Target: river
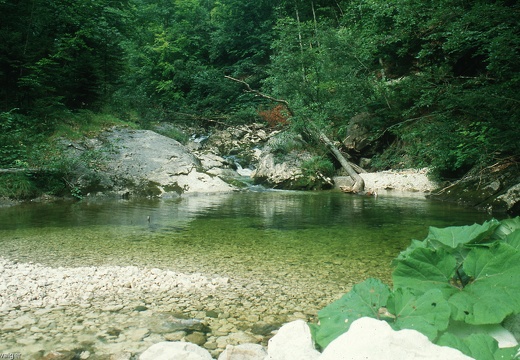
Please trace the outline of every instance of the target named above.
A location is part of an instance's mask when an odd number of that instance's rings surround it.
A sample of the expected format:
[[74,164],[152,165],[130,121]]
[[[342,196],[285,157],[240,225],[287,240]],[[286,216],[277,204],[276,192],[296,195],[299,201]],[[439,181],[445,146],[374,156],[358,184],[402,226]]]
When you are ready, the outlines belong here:
[[[424,239],[430,226],[442,227],[474,224],[490,219],[488,214],[450,204],[429,201],[417,194],[386,195],[377,197],[355,196],[337,192],[261,191],[214,195],[196,195],[167,200],[85,200],[78,202],[34,203],[0,209],[0,244],[4,258],[21,263],[35,263],[54,268],[73,268],[83,266],[130,266],[164,269],[186,274],[199,274],[229,278],[232,295],[216,293],[209,296],[170,300],[163,303],[149,294],[128,300],[128,306],[146,305],[152,315],[174,310],[189,317],[204,317],[212,329],[221,329],[205,336],[206,348],[219,352],[218,338],[237,332],[249,334],[254,323],[281,323],[296,318],[311,320],[319,309],[338,298],[355,284],[369,277],[377,277],[391,284],[391,260],[407,247],[411,239]],[[60,315],[53,317],[55,334],[66,334],[69,343],[77,343],[79,337],[92,336],[85,346],[92,353],[122,352],[120,345],[133,336],[100,336],[115,326],[124,333],[127,328],[151,328],[144,320],[136,325],[124,317],[125,309],[116,313],[89,305],[71,309],[59,307]],[[1,333],[0,350],[5,352],[31,348],[33,352],[42,352],[65,346],[63,341],[56,342],[56,335],[49,337],[33,334],[38,328],[38,323],[16,330]],[[71,318],[81,316],[88,312],[100,317],[90,326],[75,326]],[[155,341],[164,340],[165,334],[155,333],[152,328],[142,340],[136,351]],[[4,309],[4,315],[14,316],[13,311],[35,313],[37,309]],[[19,338],[34,339],[24,343]],[[135,316],[129,309],[127,317]],[[215,316],[204,316],[209,311]]]

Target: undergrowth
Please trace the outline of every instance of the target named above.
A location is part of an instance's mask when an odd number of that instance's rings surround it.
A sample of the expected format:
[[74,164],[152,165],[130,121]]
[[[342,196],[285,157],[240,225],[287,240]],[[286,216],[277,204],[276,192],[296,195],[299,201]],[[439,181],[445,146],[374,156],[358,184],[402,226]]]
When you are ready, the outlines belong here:
[[[431,227],[428,236],[422,241],[416,240],[394,260],[393,289],[377,279],[369,279],[357,285],[340,299],[318,312],[319,324],[311,324],[314,339],[319,347],[324,348],[341,334],[347,331],[354,320],[363,317],[370,317],[386,321],[396,330],[405,329],[414,329],[424,334],[433,342],[439,345],[452,347],[477,360],[514,359],[520,347],[499,348],[496,340],[488,334],[474,331],[480,325],[498,325],[511,315],[520,314],[520,283],[517,278],[520,271],[520,217],[498,221],[494,219],[480,225],[440,228]],[[465,328],[472,335],[462,336],[453,328]]]

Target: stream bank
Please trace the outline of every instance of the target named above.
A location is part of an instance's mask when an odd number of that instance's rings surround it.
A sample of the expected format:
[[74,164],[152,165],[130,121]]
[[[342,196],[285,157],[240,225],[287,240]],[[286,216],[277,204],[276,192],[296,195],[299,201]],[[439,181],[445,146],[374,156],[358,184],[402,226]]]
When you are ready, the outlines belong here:
[[[437,202],[433,203],[422,198],[349,196],[338,192],[266,191],[204,195],[188,195],[169,200],[147,199],[114,200],[90,199],[73,203],[31,204],[0,209],[0,241],[3,251],[3,266],[0,277],[1,321],[0,353],[14,351],[29,355],[29,351],[42,358],[52,350],[73,352],[77,356],[88,351],[92,359],[109,359],[111,355],[139,354],[153,343],[181,338],[200,343],[215,356],[227,346],[248,342],[264,344],[283,323],[298,319],[312,321],[318,310],[340,297],[355,284],[371,276],[390,282],[390,261],[414,238],[421,238],[429,225],[440,226],[463,224],[488,219],[488,214]],[[178,329],[175,325],[186,320],[205,326]]]
[[[162,123],[149,130],[134,130],[123,127],[111,128],[92,138],[85,138],[76,141],[62,140],[61,144],[64,158],[73,166],[66,182],[75,198],[99,197],[116,199],[134,197],[160,198],[167,199],[191,194],[236,192],[246,190],[256,186],[272,189],[301,190],[344,189],[352,186],[353,182],[340,171],[332,169],[333,160],[313,153],[302,137],[260,124],[238,125],[225,128],[178,128],[168,123]],[[514,158],[509,158],[487,168],[471,172],[463,179],[449,183],[439,183],[431,180],[427,169],[405,169],[360,173],[366,184],[364,193],[381,195],[400,193],[405,196],[410,193],[421,194],[435,200],[457,203],[491,213],[506,213],[512,216],[518,215],[520,211],[520,175],[519,162]],[[343,145],[357,154],[359,162],[369,167],[371,150],[366,141],[366,133],[351,132]],[[19,202],[8,199],[0,199],[0,206],[9,206]],[[46,195],[32,201],[54,201],[54,196]],[[176,141],[170,136],[178,138],[183,142]]]
[[[186,128],[181,131],[187,135],[183,144],[162,134],[180,133],[172,124],[160,124],[153,130],[132,130],[124,128],[114,128],[104,132],[95,138],[65,144],[69,158],[97,160],[77,162],[74,179],[71,185],[85,196],[113,196],[120,197],[141,196],[167,198],[196,193],[208,193],[241,191],[255,185],[273,189],[300,190],[340,189],[352,185],[349,177],[342,176],[341,172],[331,173],[325,165],[328,160],[311,152],[309,147],[302,138],[261,124],[242,125],[221,129]],[[409,170],[392,170],[360,173],[366,184],[366,192],[382,194],[389,192],[420,193],[433,199],[471,206],[485,211],[515,215],[520,212],[520,175],[519,162],[511,158],[477,172],[468,174],[464,179],[451,183],[442,184],[431,180],[427,169]],[[348,140],[354,144],[360,143],[352,133]],[[371,163],[359,153],[365,164]]]

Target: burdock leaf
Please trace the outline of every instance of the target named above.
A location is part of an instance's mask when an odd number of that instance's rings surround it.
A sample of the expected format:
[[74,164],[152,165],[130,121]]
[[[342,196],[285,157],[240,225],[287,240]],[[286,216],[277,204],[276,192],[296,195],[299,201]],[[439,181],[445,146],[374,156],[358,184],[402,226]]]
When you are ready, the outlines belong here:
[[446,299],[456,290],[450,283],[456,271],[457,265],[457,261],[455,257],[442,249],[417,248],[405,258],[397,262],[397,265],[393,272],[392,276],[394,284],[394,288],[412,288],[417,294],[424,293],[432,289],[438,289],[442,291]]
[[352,290],[336,301],[327,306],[318,312],[319,325],[314,328],[314,339],[318,345],[324,348],[332,341],[340,335],[347,331],[354,320],[363,317],[368,317],[377,318],[379,309],[385,306],[390,292],[389,287],[377,279],[366,279],[368,280],[354,286]]
[[500,226],[496,229],[493,235],[493,238],[499,239],[503,239],[507,236],[513,232],[517,230],[520,230],[520,217],[517,217],[509,219],[505,219],[500,222]]
[[514,248],[518,250],[520,250],[520,229],[518,229],[510,233],[504,238],[504,242],[508,244]]
[[442,228],[430,227],[428,236],[427,236],[426,241],[433,243],[437,242],[446,246],[449,248],[454,249],[462,245],[480,243],[487,240],[501,224],[495,219],[493,219],[482,224],[475,224],[467,226],[457,226]]
[[437,342],[438,345],[451,347],[459,350],[463,353],[477,360],[487,360],[514,359],[515,355],[518,350],[518,346],[509,348],[500,349],[496,340],[489,335],[485,334],[473,334],[462,338],[450,333],[446,333],[441,336]]
[[491,324],[500,323],[506,316],[520,311],[520,282],[518,277],[520,273],[520,251],[505,243],[498,243],[490,249],[480,248],[475,248],[467,256],[463,266],[465,273],[472,279],[469,284],[459,291],[452,295],[449,301],[452,306],[452,317],[456,320],[464,321],[470,324]]
[[447,329],[450,317],[451,309],[447,301],[445,300],[441,291],[437,289],[430,290],[418,297],[414,294],[412,290],[399,288],[392,293],[389,298],[387,307],[388,311],[395,316],[395,320],[391,324],[394,329],[413,329],[425,334],[432,342],[437,337],[438,333]]

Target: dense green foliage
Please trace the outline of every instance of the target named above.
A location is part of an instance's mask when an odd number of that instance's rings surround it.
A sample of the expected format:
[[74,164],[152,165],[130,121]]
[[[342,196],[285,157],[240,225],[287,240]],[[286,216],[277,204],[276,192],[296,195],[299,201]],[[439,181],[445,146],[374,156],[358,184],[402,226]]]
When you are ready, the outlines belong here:
[[0,0],[0,167],[10,167],[35,161],[29,150],[55,132],[64,122],[73,126],[78,110],[109,112],[145,127],[155,121],[195,121],[218,118],[220,123],[260,121],[262,113],[281,106],[243,91],[240,84],[224,79],[224,74],[245,81],[254,88],[290,103],[295,116],[273,125],[289,125],[299,133],[310,119],[328,132],[333,140],[344,140],[351,117],[365,113],[374,139],[383,144],[373,162],[376,167],[427,166],[435,168],[440,176],[459,176],[472,167],[520,153],[519,132],[520,39],[519,3],[509,0],[454,1],[366,0],[332,1],[265,0],[251,1],[225,0],[160,0],[88,1]]
[[468,337],[460,336],[453,329],[467,328],[471,332],[477,332],[473,325],[501,324],[508,315],[520,313],[520,284],[516,276],[520,270],[520,217],[499,221],[493,219],[481,225],[441,228],[431,227],[428,236],[423,241],[413,240],[411,245],[395,259],[392,277],[394,285],[393,289],[376,279],[370,279],[353,287],[351,291],[319,312],[319,325],[313,325],[315,342],[323,348],[340,335],[348,330],[351,323],[360,317],[371,317],[387,321],[394,329],[415,329],[436,343],[457,348],[464,353],[477,359],[512,359],[519,348],[499,349],[495,340],[486,334],[474,334]]

